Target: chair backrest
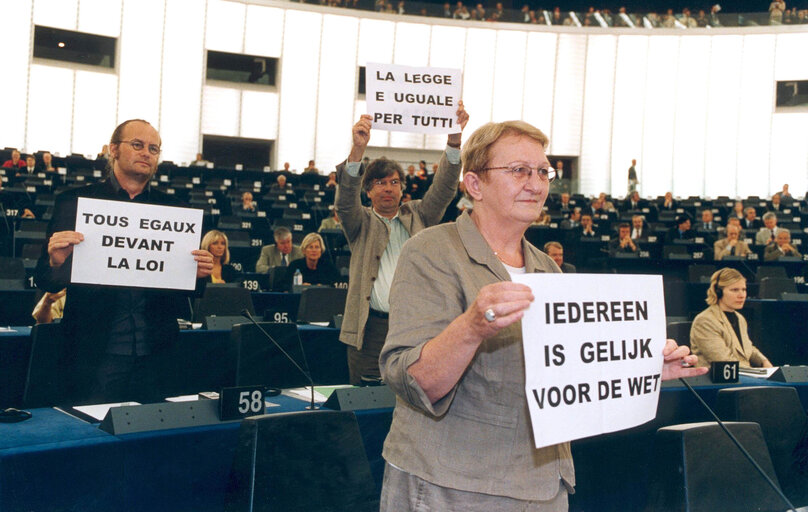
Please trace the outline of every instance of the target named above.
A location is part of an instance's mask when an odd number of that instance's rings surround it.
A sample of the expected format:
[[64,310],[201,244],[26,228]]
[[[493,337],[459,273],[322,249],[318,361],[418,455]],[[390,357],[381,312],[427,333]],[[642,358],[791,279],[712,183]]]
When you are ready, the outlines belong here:
[[205,289],[203,296],[197,303],[194,309],[193,319],[195,323],[204,321],[205,317],[213,315],[222,316],[231,316],[240,315],[243,309],[247,309],[251,314],[255,313],[250,291],[240,286],[240,283],[231,283],[228,285],[218,285],[208,284]]
[[25,280],[26,275],[24,262],[22,258],[0,257],[0,279],[6,279],[10,280],[15,279]]
[[329,322],[333,321],[333,317],[344,312],[347,295],[347,288],[319,287],[304,288],[301,293],[300,303],[297,316],[297,321],[301,323],[320,322]]
[[31,350],[29,358],[23,397],[23,406],[27,408],[47,407],[66,404],[74,401],[72,381],[75,375],[73,356],[67,348],[60,323],[36,324],[31,331]]
[[690,346],[690,330],[693,323],[689,321],[681,321],[677,322],[671,322],[667,324],[667,337],[675,340],[677,344]]
[[267,512],[271,511],[304,512],[348,511],[367,512],[379,509],[377,493],[355,415],[350,411],[308,411],[306,412],[271,414],[247,418],[242,422],[230,479],[225,510],[229,512],[244,511]]
[[799,396],[795,388],[786,386],[756,386],[750,387],[723,389],[718,391],[716,406],[717,412],[723,420],[754,422],[760,425],[774,468],[785,494],[796,504],[803,505],[808,504],[808,473],[801,473],[795,470],[793,453],[808,425],[808,417],[803,409]]
[[797,293],[795,282],[792,279],[788,278],[764,277],[760,282],[758,297],[762,299],[780,299],[782,293]]
[[[782,510],[786,508],[777,494],[745,458],[717,423],[707,422],[668,426],[657,430],[649,494],[648,511],[714,512],[719,511]],[[777,478],[759,425],[755,423],[730,423],[726,426],[760,465],[768,476],[777,484]]]
[[[277,388],[292,388],[310,385],[309,379],[303,373],[311,374],[298,332],[296,324],[261,322],[260,325],[272,339],[268,339],[260,329],[251,323],[233,325],[231,332],[231,366],[234,370],[234,386],[250,385],[261,385]],[[296,367],[290,358],[294,360],[304,371]]]
[[784,278],[788,278],[785,268],[782,266],[766,266],[762,265],[757,268],[755,276],[755,281],[761,282],[763,278],[771,277]]
[[688,267],[688,282],[709,282],[712,275],[716,270],[716,266],[709,264],[693,264]]
[[687,299],[687,283],[677,280],[669,280],[664,282],[663,286],[665,302],[666,314],[667,318],[674,317],[687,319],[689,315]]

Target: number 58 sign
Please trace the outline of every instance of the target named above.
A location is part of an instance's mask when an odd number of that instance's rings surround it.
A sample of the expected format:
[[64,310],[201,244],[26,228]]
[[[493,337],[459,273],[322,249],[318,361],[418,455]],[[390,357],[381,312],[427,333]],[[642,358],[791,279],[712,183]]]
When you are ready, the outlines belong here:
[[244,418],[265,413],[264,386],[242,386],[244,387],[223,388],[220,393],[219,416],[221,421],[226,421]]

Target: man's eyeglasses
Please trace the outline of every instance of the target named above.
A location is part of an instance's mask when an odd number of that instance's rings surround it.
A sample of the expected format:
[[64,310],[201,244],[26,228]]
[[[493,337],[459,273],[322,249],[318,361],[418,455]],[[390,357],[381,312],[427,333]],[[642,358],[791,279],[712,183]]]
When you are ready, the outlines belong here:
[[499,167],[492,167],[481,169],[481,171],[496,170],[502,170],[512,175],[513,179],[519,182],[525,182],[532,176],[534,171],[535,171],[541,181],[551,182],[556,178],[557,172],[554,168],[540,168],[534,169],[528,166],[519,165],[512,167],[501,166]]
[[[136,139],[128,141],[119,141],[119,143],[125,143],[130,145],[135,151],[139,151],[143,150],[146,144],[139,140]],[[155,144],[149,144],[148,149],[149,153],[157,157],[161,152],[161,147]]]
[[377,179],[372,181],[372,183],[374,187],[385,186],[389,185],[394,187],[399,186],[400,186],[400,180],[398,179],[392,179],[388,181]]

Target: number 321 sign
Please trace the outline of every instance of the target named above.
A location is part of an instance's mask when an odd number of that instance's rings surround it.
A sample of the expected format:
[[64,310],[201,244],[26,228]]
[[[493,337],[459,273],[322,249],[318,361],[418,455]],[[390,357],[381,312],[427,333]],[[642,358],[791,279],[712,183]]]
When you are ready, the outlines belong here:
[[263,386],[245,386],[241,387],[223,388],[220,394],[219,413],[220,421],[228,421],[263,414],[265,413],[265,392]]

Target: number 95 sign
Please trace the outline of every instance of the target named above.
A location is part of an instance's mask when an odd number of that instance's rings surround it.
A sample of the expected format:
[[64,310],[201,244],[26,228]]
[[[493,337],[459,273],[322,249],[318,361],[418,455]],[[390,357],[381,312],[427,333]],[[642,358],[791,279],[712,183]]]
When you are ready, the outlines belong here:
[[265,413],[264,386],[244,386],[242,387],[223,388],[220,393],[219,416],[221,421],[226,421],[244,418]]

